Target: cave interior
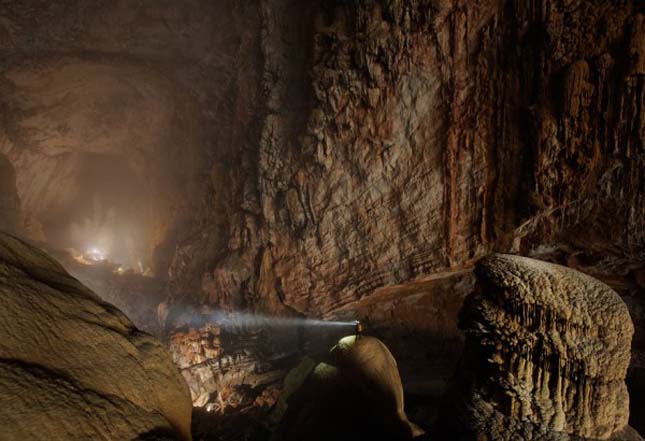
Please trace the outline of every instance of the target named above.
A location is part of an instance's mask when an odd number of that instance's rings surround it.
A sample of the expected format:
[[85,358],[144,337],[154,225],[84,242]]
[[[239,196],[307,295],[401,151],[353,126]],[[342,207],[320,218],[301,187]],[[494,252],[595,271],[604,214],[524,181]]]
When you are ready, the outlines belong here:
[[[28,403],[42,415],[26,433],[18,416],[0,408],[0,424],[9,428],[6,439],[140,439],[249,440],[332,439],[640,440],[645,426],[645,3],[634,0],[561,1],[327,0],[0,0],[0,232],[0,294],[6,298],[28,292],[65,291],[71,282],[42,275],[60,271],[31,257],[16,265],[22,245],[46,252],[81,286],[124,313],[124,338],[143,332],[170,362],[163,379],[176,384],[190,408],[187,417],[162,400],[152,405],[125,393],[127,405],[159,411],[168,427],[121,405],[126,429],[104,428],[73,435],[51,421],[74,425],[76,413]],[[27,310],[2,306],[0,334],[10,342],[40,316],[43,330],[53,303],[35,297]],[[24,381],[14,364],[16,344],[0,343],[0,402],[13,403]],[[50,333],[67,342],[60,354],[82,353],[90,343],[57,328]],[[462,432],[451,422],[465,397],[471,401],[472,432]],[[508,404],[502,397],[516,381],[526,385]],[[39,369],[48,364],[26,353],[23,360]],[[77,371],[51,360],[51,372]],[[522,255],[531,261],[496,258],[492,255]],[[21,282],[25,274],[47,289]],[[59,386],[60,401],[75,402]],[[107,377],[129,376],[115,367]],[[343,337],[357,334],[351,350]],[[51,339],[41,336],[36,339],[46,348]],[[498,326],[518,333],[513,339]]]

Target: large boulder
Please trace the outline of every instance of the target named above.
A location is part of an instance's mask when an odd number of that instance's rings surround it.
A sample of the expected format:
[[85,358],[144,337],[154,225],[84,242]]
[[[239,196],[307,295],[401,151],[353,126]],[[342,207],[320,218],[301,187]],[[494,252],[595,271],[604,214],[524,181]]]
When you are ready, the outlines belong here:
[[624,379],[630,362],[630,346],[634,328],[626,305],[612,289],[595,279],[572,269],[528,258],[509,255],[494,255],[480,261],[476,268],[478,289],[467,301],[462,312],[460,325],[466,334],[466,350],[461,370],[459,424],[454,426],[450,438],[490,440],[641,439],[627,426],[629,415],[629,398]]
[[116,308],[104,302],[64,271],[60,265],[41,251],[5,233],[0,233],[0,424],[3,440],[94,440],[175,439],[190,440],[191,400],[187,386],[161,343],[139,330]]
[[291,396],[281,399],[287,405],[275,438],[280,441],[303,440],[315,441],[342,440],[346,441],[375,439],[400,440],[409,440],[423,432],[409,421],[404,411],[403,389],[396,361],[385,345],[378,339],[371,337],[346,336],[331,350],[331,359],[318,365],[308,364],[311,369],[309,375],[290,391]]

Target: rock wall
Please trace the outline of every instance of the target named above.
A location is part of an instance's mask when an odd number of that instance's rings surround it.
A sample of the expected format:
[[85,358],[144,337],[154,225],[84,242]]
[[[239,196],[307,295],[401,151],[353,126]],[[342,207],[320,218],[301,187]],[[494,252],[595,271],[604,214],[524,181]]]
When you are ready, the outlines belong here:
[[463,311],[460,325],[467,335],[463,363],[458,371],[461,379],[462,395],[461,411],[465,416],[456,432],[467,433],[466,439],[564,439],[568,436],[585,439],[609,439],[626,430],[629,416],[629,398],[624,380],[629,366],[631,341],[634,330],[626,305],[614,291],[597,280],[571,269],[527,258],[508,255],[492,255],[477,264],[478,291],[469,298]]
[[[541,247],[566,244],[589,253],[616,255],[643,266],[643,98],[642,9],[636,2],[595,2],[582,8],[578,2],[547,1],[462,3],[429,1],[389,2],[375,0],[356,4],[342,2],[298,3],[274,1],[262,2],[263,81],[267,96],[258,148],[246,153],[256,172],[247,176],[240,208],[231,218],[229,249],[201,284],[211,303],[279,310],[285,308],[322,316],[372,293],[379,286],[395,284],[467,263],[494,249],[528,253]],[[616,213],[609,222],[605,212]]]

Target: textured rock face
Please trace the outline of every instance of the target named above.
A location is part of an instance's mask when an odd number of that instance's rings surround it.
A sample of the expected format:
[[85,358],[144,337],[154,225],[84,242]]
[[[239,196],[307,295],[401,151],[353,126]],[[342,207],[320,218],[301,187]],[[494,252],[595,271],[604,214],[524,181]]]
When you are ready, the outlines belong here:
[[0,233],[0,403],[0,422],[3,439],[14,440],[161,439],[190,439],[191,404],[188,389],[163,345],[148,335],[138,331],[120,311],[102,301],[65,272],[62,267],[42,252],[4,233]]
[[[158,147],[163,144],[182,165],[189,155],[197,168],[178,180],[210,177],[208,186],[196,188],[194,204],[165,204],[155,212],[174,214],[173,208],[190,218],[179,236],[161,226],[155,241],[170,267],[177,299],[277,309],[280,304],[311,314],[324,314],[387,285],[463,263],[494,248],[528,252],[538,246],[566,242],[588,251],[613,253],[641,262],[643,253],[643,117],[643,14],[638,2],[598,1],[588,5],[554,0],[525,4],[517,1],[464,3],[423,0],[409,2],[374,0],[358,2],[264,0],[234,6],[234,2],[193,2],[181,7],[147,1],[130,10],[129,4],[54,2],[47,8],[35,0],[1,6],[5,109],[14,111],[3,124],[2,148],[18,166],[19,184],[38,174],[28,166],[36,153],[51,161],[55,152],[74,157],[88,153],[124,154],[134,138],[140,150],[125,162],[136,171],[147,161],[164,178]],[[106,137],[92,111],[108,110],[118,130]],[[133,114],[123,115],[102,101],[101,88],[116,102],[132,108]],[[38,205],[26,186],[18,185],[28,207]],[[606,222],[605,212],[617,213],[615,222]],[[76,85],[86,88],[84,98],[75,95]],[[46,113],[49,98],[59,112]],[[181,137],[182,149],[166,144]],[[59,99],[69,90],[72,104]],[[90,112],[75,114],[74,103]],[[138,117],[150,124],[129,124]],[[171,108],[193,122],[182,121]]]
[[[263,2],[263,47],[268,109],[257,151],[247,152],[257,168],[257,180],[243,196],[243,212],[232,218],[230,252],[216,266],[205,288],[211,302],[252,303],[273,298],[301,312],[322,315],[371,293],[377,288],[461,264],[492,249],[514,249],[524,254],[541,245],[567,242],[586,250],[619,254],[643,263],[643,151],[641,18],[636,3],[595,2],[583,8],[576,2],[480,2],[464,4],[431,1],[389,2],[375,0],[360,3],[324,2],[294,7],[288,2]],[[604,215],[607,211],[619,213],[609,225]]]
[[508,255],[494,255],[479,262],[476,269],[480,289],[466,302],[461,324],[466,334],[465,357],[461,372],[465,388],[465,411],[471,425],[469,429],[480,439],[559,439],[567,436],[596,439],[608,439],[626,428],[629,416],[629,398],[624,380],[629,365],[631,340],[634,330],[626,305],[614,291],[597,280],[571,269],[532,259]]

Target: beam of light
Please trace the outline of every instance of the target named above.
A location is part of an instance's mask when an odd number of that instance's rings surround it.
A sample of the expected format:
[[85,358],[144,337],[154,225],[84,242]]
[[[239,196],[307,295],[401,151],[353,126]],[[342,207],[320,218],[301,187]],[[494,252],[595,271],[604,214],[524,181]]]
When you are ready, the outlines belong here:
[[343,328],[349,329],[352,328],[356,329],[358,322],[354,320],[341,321],[333,320],[329,321],[302,317],[283,317],[235,311],[230,311],[217,310],[205,312],[187,311],[190,317],[186,324],[193,326],[200,326],[206,323],[215,323],[225,328],[230,327],[255,327],[259,328],[268,327],[278,327],[283,328],[292,327]]

